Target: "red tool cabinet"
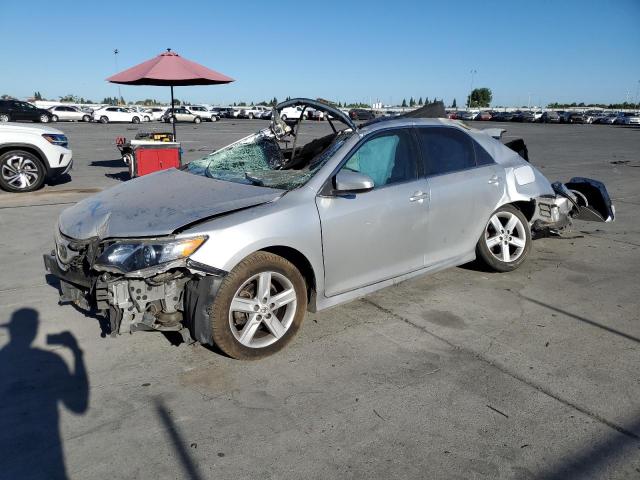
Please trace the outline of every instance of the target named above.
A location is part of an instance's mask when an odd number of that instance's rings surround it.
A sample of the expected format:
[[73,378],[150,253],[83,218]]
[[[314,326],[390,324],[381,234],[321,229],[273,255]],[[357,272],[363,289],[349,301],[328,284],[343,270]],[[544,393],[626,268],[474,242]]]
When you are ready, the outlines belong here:
[[178,144],[164,144],[162,145],[138,145],[134,150],[134,159],[132,171],[132,177],[140,176],[157,171],[172,168],[179,168],[181,165],[180,153]]

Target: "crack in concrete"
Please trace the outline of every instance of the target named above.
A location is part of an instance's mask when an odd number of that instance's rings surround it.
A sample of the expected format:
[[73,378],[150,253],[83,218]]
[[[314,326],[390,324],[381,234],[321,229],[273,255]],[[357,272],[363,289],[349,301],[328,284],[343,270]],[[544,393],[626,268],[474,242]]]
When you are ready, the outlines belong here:
[[441,336],[432,332],[425,327],[414,322],[386,308],[379,305],[367,298],[363,298],[361,301],[417,329],[446,344],[455,350],[468,354],[508,376],[534,389],[559,402],[630,438],[640,441],[640,436],[586,408],[567,400],[552,392],[543,386],[512,371],[477,352],[456,344]]

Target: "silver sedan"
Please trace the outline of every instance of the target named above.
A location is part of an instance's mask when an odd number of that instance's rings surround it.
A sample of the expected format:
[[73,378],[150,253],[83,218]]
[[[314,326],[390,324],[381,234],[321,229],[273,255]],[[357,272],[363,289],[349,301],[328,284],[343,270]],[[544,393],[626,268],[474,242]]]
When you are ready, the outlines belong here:
[[[185,340],[217,345],[230,356],[241,359],[257,359],[282,349],[300,329],[307,310],[319,311],[419,275],[479,260],[494,271],[507,272],[523,264],[532,247],[532,235],[564,229],[574,216],[585,220],[612,221],[615,213],[603,184],[579,177],[566,184],[550,183],[527,159],[525,142],[501,143],[499,129],[479,131],[445,118],[384,117],[357,127],[342,111],[316,101],[296,98],[277,106],[270,126],[192,163],[180,170],[166,170],[132,180],[86,199],[61,213],[55,235],[55,249],[44,257],[47,270],[61,279],[61,301],[100,311],[109,318],[113,334],[142,330],[181,332]],[[286,107],[322,110],[334,132],[298,146],[301,119],[283,121],[277,113]]]

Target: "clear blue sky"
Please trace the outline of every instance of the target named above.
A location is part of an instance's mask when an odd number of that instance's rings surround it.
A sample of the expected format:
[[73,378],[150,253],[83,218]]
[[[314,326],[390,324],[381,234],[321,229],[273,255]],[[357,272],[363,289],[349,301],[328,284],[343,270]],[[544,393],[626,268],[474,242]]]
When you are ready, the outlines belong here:
[[[117,92],[117,87],[103,80],[115,72],[113,49],[119,48],[119,71],[134,65],[170,47],[182,55],[235,78],[236,82],[226,86],[186,87],[176,89],[176,98],[217,104],[299,96],[320,97],[347,102],[377,100],[396,103],[411,96],[443,98],[448,105],[455,97],[460,106],[471,86],[470,69],[477,69],[473,85],[491,87],[495,105],[527,104],[530,93],[533,104],[577,101],[610,103],[635,100],[640,81],[640,1],[551,0],[467,1],[211,1],[75,1],[3,0],[0,9],[0,31],[4,40],[0,54],[0,92],[26,98],[38,90],[48,99],[71,93],[98,101]],[[128,101],[150,97],[168,101],[168,88],[122,86],[122,94]]]

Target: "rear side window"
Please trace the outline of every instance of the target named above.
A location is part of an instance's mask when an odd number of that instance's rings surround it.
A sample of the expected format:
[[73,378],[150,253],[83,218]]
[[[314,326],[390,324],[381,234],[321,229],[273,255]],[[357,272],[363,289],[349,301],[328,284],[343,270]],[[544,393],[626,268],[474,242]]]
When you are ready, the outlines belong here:
[[474,145],[472,139],[464,133],[454,128],[438,127],[417,129],[423,160],[425,164],[425,171],[427,175],[436,175],[468,169],[476,166]]
[[475,141],[473,141],[474,146],[475,150],[476,162],[477,166],[481,166],[493,164],[495,163],[493,159],[490,155],[480,144]]

